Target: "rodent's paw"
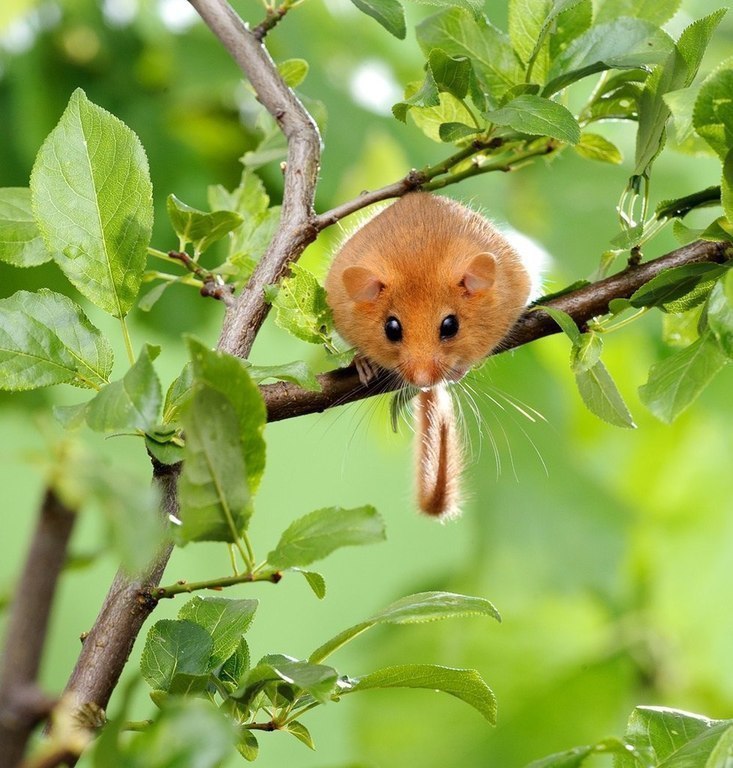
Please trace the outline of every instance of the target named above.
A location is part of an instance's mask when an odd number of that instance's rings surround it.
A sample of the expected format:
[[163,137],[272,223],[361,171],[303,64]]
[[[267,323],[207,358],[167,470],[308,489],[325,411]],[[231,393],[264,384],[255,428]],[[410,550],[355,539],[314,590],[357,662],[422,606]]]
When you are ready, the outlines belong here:
[[365,387],[377,375],[378,369],[376,365],[370,362],[367,358],[360,355],[357,355],[354,359],[354,364],[359,376],[360,381]]

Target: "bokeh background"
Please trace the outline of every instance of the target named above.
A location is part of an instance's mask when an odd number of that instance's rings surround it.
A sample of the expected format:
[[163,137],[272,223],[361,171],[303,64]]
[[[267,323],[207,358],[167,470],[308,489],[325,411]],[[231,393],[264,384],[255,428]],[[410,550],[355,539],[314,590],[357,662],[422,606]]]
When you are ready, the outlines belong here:
[[[604,358],[637,421],[636,431],[604,425],[583,408],[568,368],[569,344],[561,337],[549,338],[491,360],[470,378],[480,416],[465,406],[470,459],[465,478],[467,501],[462,519],[443,525],[419,517],[413,506],[411,433],[404,423],[396,435],[390,430],[388,400],[374,400],[267,427],[268,467],[252,524],[253,547],[263,556],[292,519],[320,506],[375,504],[386,520],[389,540],[378,546],[337,552],[319,567],[329,584],[326,599],[318,602],[302,579],[238,588],[226,594],[259,598],[261,602],[249,639],[254,656],[280,651],[301,658],[333,634],[410,592],[445,589],[488,597],[504,615],[502,625],[478,617],[428,625],[374,629],[332,657],[338,671],[355,676],[391,663],[426,662],[477,668],[499,697],[499,722],[495,729],[454,698],[423,691],[369,692],[320,709],[304,720],[316,742],[315,754],[287,734],[262,734],[259,766],[319,768],[464,765],[515,768],[551,752],[619,733],[635,704],[669,705],[723,718],[733,716],[733,612],[733,523],[731,497],[731,371],[723,371],[701,398],[670,427],[646,413],[636,393],[652,363],[667,354],[658,312],[644,319],[607,337]],[[165,250],[176,245],[163,210],[170,192],[192,205],[205,208],[207,184],[236,185],[241,169],[238,158],[256,142],[255,106],[232,62],[182,1],[4,0],[0,14],[0,186],[25,186],[38,148],[77,86],[136,130],[147,150],[156,194],[155,246]],[[310,0],[294,10],[267,39],[275,60],[303,57],[312,65],[301,92],[325,106],[323,165],[317,203],[320,211],[450,153],[389,115],[406,82],[420,80],[422,60],[409,23],[407,41],[395,40],[345,0]],[[568,152],[515,173],[484,175],[445,193],[484,206],[496,220],[524,232],[551,255],[544,282],[550,291],[592,274],[618,227],[614,208],[632,167],[591,163]],[[50,405],[76,403],[79,393],[62,389],[0,396],[0,593],[23,595],[17,578],[41,493],[44,456],[61,433],[50,415]],[[115,570],[114,557],[104,551],[101,516],[88,509],[76,532],[72,547],[77,566],[66,573],[58,597],[41,679],[50,692],[61,689],[78,654],[79,634],[91,625]],[[222,308],[179,287],[169,290],[150,313],[135,312],[130,325],[136,348],[147,341],[164,347],[156,366],[165,387],[184,363],[183,332],[215,344]],[[718,161],[667,148],[654,169],[653,203],[717,183]],[[200,544],[175,552],[164,580],[212,578],[229,570],[225,547]],[[253,352],[252,362],[266,364],[322,357],[267,322]],[[43,286],[74,294],[52,264],[24,272],[0,265],[0,296]],[[147,484],[150,466],[135,439],[89,437],[94,448]],[[702,67],[709,70],[733,51],[733,14],[723,21]],[[305,264],[322,277],[339,231],[329,231],[305,254]],[[716,9],[721,2],[685,0],[669,28],[676,35],[690,20]],[[633,158],[633,128],[613,124],[602,130]],[[275,163],[261,171],[273,200],[281,196],[281,173]],[[124,354],[115,324],[90,307],[89,314]],[[254,24],[264,15],[258,2],[237,0],[234,7]],[[662,254],[677,245],[668,231],[647,247],[646,256]],[[506,28],[506,4],[489,0],[485,10],[497,25]],[[141,685],[133,717],[148,717],[152,707]],[[160,606],[154,618],[174,617],[182,599]],[[540,412],[543,418],[526,419],[512,403]],[[125,674],[135,676],[141,641]],[[431,9],[408,7],[412,22]]]

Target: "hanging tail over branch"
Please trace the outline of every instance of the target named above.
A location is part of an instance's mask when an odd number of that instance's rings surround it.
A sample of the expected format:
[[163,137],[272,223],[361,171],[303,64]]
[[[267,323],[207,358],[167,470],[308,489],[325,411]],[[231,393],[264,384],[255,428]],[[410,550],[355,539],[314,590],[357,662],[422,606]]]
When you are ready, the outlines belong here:
[[419,507],[426,515],[446,519],[454,518],[460,514],[460,478],[462,467],[461,449],[455,422],[452,399],[444,384],[420,392],[417,398],[416,414],[417,448],[417,486]]

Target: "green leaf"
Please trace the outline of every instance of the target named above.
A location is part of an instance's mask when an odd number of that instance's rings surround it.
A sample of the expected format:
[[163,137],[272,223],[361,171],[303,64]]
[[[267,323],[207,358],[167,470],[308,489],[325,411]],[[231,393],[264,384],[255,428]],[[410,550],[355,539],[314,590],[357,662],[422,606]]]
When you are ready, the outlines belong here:
[[430,51],[428,58],[428,68],[439,91],[450,93],[460,100],[464,99],[468,94],[472,69],[470,60],[463,56],[452,56],[437,48]]
[[454,133],[451,129],[444,130],[444,126],[469,125],[473,123],[474,118],[463,102],[447,92],[442,92],[438,94],[439,104],[434,107],[413,107],[410,112],[412,119],[425,135],[437,142],[451,142],[455,140]]
[[673,17],[680,5],[681,0],[602,0],[598,4],[598,8],[595,23],[597,24],[616,19],[623,16],[643,19],[656,25],[661,26]]
[[[233,283],[238,286],[243,285],[249,278],[255,266],[269,245],[280,219],[280,206],[269,207],[270,201],[261,179],[249,168],[244,169],[239,186],[230,193],[220,185],[209,187],[208,199],[211,210],[227,210],[236,212],[243,220],[241,225],[229,235],[229,248],[226,261],[217,271],[230,277]],[[283,137],[278,128],[277,135]]]
[[649,22],[631,18],[620,18],[614,21],[596,25],[570,43],[553,61],[548,76],[549,81],[543,90],[543,95],[548,96],[589,75],[609,69],[636,69],[654,64],[665,58],[673,44],[668,35]]
[[573,147],[578,155],[587,159],[615,164],[619,164],[623,162],[623,158],[620,151],[616,146],[601,135],[589,132],[583,132],[579,142]]
[[327,702],[336,688],[338,680],[338,673],[329,666],[299,660],[278,654],[263,657],[257,665],[251,669],[239,690],[232,694],[232,698],[247,707],[257,694],[272,683],[290,685],[308,694],[321,703]]
[[647,81],[639,100],[639,123],[636,142],[636,162],[634,175],[647,174],[649,167],[662,148],[665,138],[665,128],[670,115],[670,110],[664,98],[665,94],[689,86],[696,74],[711,36],[725,13],[725,8],[687,26],[681,35],[677,45],[673,46],[663,63],[657,67]]
[[46,249],[32,212],[30,190],[26,188],[0,188],[0,260],[17,267],[30,267],[42,264],[50,260],[52,256]]
[[136,135],[117,118],[89,101],[81,90],[76,89],[59,123],[41,147],[33,168],[30,185],[34,215],[47,248],[67,277],[83,295],[100,308],[116,317],[123,317],[134,304],[141,284],[153,220],[152,188],[145,153]]
[[106,521],[108,546],[120,556],[122,566],[129,574],[137,575],[149,565],[168,536],[160,511],[160,498],[156,487],[142,483],[135,477],[117,467],[113,467],[98,463],[87,478],[92,500]]
[[28,390],[61,383],[70,383],[76,386],[97,389],[107,383],[113,361],[112,349],[100,331],[92,325],[80,307],[63,295],[42,288],[36,293],[21,291],[0,301],[0,390]]
[[279,72],[288,87],[295,89],[305,80],[309,70],[309,64],[305,59],[293,58],[278,63],[277,67]]
[[595,750],[593,746],[581,746],[557,753],[531,762],[525,768],[579,768],[590,755],[594,754]]
[[107,763],[104,768],[174,768],[219,768],[231,755],[237,736],[236,726],[211,702],[201,698],[183,697],[168,697],[163,705],[160,715],[145,731],[133,735],[130,742],[125,741],[127,757],[126,763]]
[[153,307],[162,296],[167,289],[177,281],[164,281],[155,286],[142,296],[138,302],[138,309],[145,312],[151,311]]
[[708,325],[722,349],[729,357],[733,359],[733,272],[728,271],[723,279],[717,282],[711,291],[707,307],[707,319]]
[[[590,119],[598,121],[619,120],[638,120],[638,104],[642,91],[641,87],[637,82],[631,81],[622,84],[617,88],[603,95],[599,95],[591,104],[589,112]],[[636,75],[640,70],[628,70],[629,73]]]
[[300,741],[313,750],[315,750],[315,746],[309,731],[303,724],[296,720],[288,722],[284,727],[284,730],[294,736]]
[[489,121],[498,125],[506,125],[521,133],[532,135],[547,136],[575,145],[580,139],[580,128],[576,119],[567,108],[546,98],[529,94],[525,94],[516,98],[498,110],[489,112],[485,115]]
[[207,540],[236,542],[246,528],[251,514],[250,495],[246,477],[245,458],[238,425],[239,415],[230,401],[219,391],[208,385],[198,385],[184,414],[183,425],[186,437],[185,461],[179,484],[181,525],[175,529],[180,543]]
[[590,370],[599,361],[603,346],[602,338],[596,333],[589,332],[581,334],[579,344],[573,346],[571,354],[571,367],[574,373],[584,373]]
[[733,223],[733,148],[731,148],[724,160],[723,165],[721,185],[721,202],[724,214],[729,222]]
[[245,465],[247,483],[251,496],[257,492],[265,467],[265,445],[263,433],[267,418],[265,405],[259,389],[247,372],[246,363],[239,358],[220,351],[212,350],[197,340],[190,337],[188,344],[192,361],[192,369],[196,383],[210,387],[221,393],[229,402],[236,414],[236,423]]
[[487,100],[490,107],[495,107],[509,88],[524,81],[524,69],[511,46],[508,36],[493,26],[482,16],[477,17],[472,13],[461,8],[450,8],[426,19],[416,26],[417,39],[426,57],[435,49],[439,49],[450,57],[464,57],[471,62],[479,91]]
[[635,428],[635,423],[612,378],[601,361],[597,360],[593,365],[584,370],[580,370],[575,373],[577,385],[582,399],[589,410],[604,421],[615,426],[630,428]]
[[148,632],[140,663],[141,674],[153,690],[168,691],[176,674],[201,675],[210,672],[209,663],[213,645],[212,639],[203,627],[190,621],[164,619],[155,623]]
[[352,0],[353,3],[359,10],[373,18],[391,34],[399,39],[404,39],[406,34],[404,10],[401,4],[398,0]]
[[629,300],[633,307],[651,307],[656,306],[666,310],[679,311],[677,302],[694,293],[700,284],[712,287],[713,282],[726,272],[726,267],[721,265],[706,263],[699,263],[680,266],[664,271],[646,283],[633,294]]
[[303,341],[320,344],[327,340],[327,333],[330,323],[330,310],[327,303],[325,290],[312,274],[298,264],[292,264],[291,269],[291,276],[283,279],[280,284],[277,294],[272,301],[272,305],[275,310],[275,321],[277,325]]
[[239,214],[228,210],[218,210],[208,213],[194,208],[182,202],[173,194],[169,194],[167,201],[167,212],[173,228],[180,240],[180,247],[182,251],[190,242],[194,247],[194,251],[197,256],[207,250],[209,246],[221,239],[242,224],[243,219]]
[[435,6],[443,8],[460,7],[470,11],[477,16],[481,14],[483,10],[483,0],[412,0],[422,5]]
[[228,659],[224,663],[219,673],[219,679],[224,683],[232,690],[238,688],[242,683],[244,676],[248,672],[250,664],[250,654],[248,645],[246,639],[241,637],[236,649]]
[[181,373],[171,384],[166,394],[163,409],[163,422],[167,424],[175,421],[179,418],[181,410],[185,405],[191,395],[194,380],[193,367],[192,363],[188,362],[185,365]]
[[423,688],[447,693],[458,698],[473,707],[493,726],[496,722],[496,698],[477,670],[457,669],[427,664],[412,664],[388,667],[359,678],[348,693],[377,688],[392,688],[396,687]]
[[716,205],[720,204],[720,200],[721,192],[720,187],[712,186],[704,189],[699,192],[679,198],[672,199],[663,201],[657,205],[655,212],[656,217],[660,219],[676,217],[682,218],[686,216],[689,212],[698,208]]
[[707,331],[694,343],[652,366],[647,383],[639,389],[641,400],[656,417],[669,424],[694,401],[715,375],[728,361],[727,357],[716,341],[711,331]]
[[693,122],[696,131],[723,160],[733,147],[733,100],[730,96],[733,92],[733,57],[723,62],[703,83],[694,107]]
[[308,391],[321,392],[321,386],[311,367],[305,361],[295,361],[286,364],[271,366],[249,366],[247,370],[252,379],[259,384],[268,379],[274,379],[280,381],[289,381]]
[[439,126],[439,137],[442,142],[449,143],[456,143],[461,141],[480,132],[479,128],[469,126],[461,123],[452,122],[448,123],[444,123]]
[[122,379],[106,385],[88,404],[86,415],[87,424],[95,431],[104,432],[145,431],[152,430],[158,422],[162,400],[160,383],[151,362],[159,355],[160,348],[146,344],[135,362]]
[[239,739],[236,746],[237,751],[248,761],[252,762],[257,758],[259,750],[259,744],[254,734],[248,729],[242,727],[240,731]]
[[509,35],[513,48],[524,62],[531,66],[532,79],[536,82],[544,82],[549,64],[550,56],[550,42],[547,35],[562,14],[580,3],[580,0],[512,0],[509,4]]
[[[705,740],[711,735],[714,742],[727,728],[732,721],[713,720],[687,712],[661,707],[636,707],[632,713],[628,722],[624,740],[641,753],[649,756],[649,760],[654,764],[671,768],[677,755],[690,744],[695,743],[699,737]],[[631,755],[619,759],[619,768],[635,768],[638,764]],[[693,760],[685,765],[709,765],[701,760]],[[693,756],[688,754],[688,760]]]
[[689,87],[667,92],[662,96],[670,112],[674,126],[674,133],[677,144],[682,145],[693,136],[693,116],[695,103],[699,94],[699,88]]
[[382,519],[371,505],[350,509],[345,509],[338,507],[319,509],[293,522],[282,535],[275,549],[268,554],[267,561],[270,566],[278,570],[307,565],[325,557],[337,548],[374,543],[385,539],[384,523]]
[[182,672],[177,672],[173,676],[168,688],[167,694],[179,696],[194,696],[203,694],[208,688],[210,678],[210,674],[193,674]]
[[197,596],[182,606],[178,614],[179,619],[190,621],[204,628],[211,637],[213,644],[209,660],[209,670],[218,667],[230,658],[236,651],[242,638],[251,624],[258,605],[258,600],[220,598],[210,597],[204,598]]
[[404,597],[390,604],[387,608],[368,619],[345,630],[314,651],[308,659],[312,662],[320,662],[336,650],[360,634],[376,625],[385,624],[407,624],[427,622],[442,619],[473,615],[486,615],[500,621],[500,615],[494,606],[486,599],[445,592],[425,592]]
[[[183,461],[185,454],[182,438],[179,434],[170,435],[165,439],[159,438],[155,433],[155,429],[146,433],[144,438],[146,450],[160,463],[166,465],[173,465]],[[173,439],[176,436],[177,440]]]
[[627,758],[632,759],[635,768],[641,764],[636,762],[637,753],[632,751],[630,747],[623,741],[611,738],[602,741],[592,746],[581,746],[534,761],[525,768],[578,768],[585,763],[587,758],[594,754],[613,755],[617,761]]
[[564,311],[549,306],[537,305],[536,310],[544,312],[550,316],[556,323],[559,327],[568,337],[575,346],[579,345],[581,340],[581,333],[572,317]]
[[551,19],[549,24],[550,60],[554,60],[568,46],[571,41],[576,39],[590,28],[593,18],[593,5],[591,0],[580,0],[580,2],[572,4],[561,12],[556,18]]
[[297,571],[303,574],[308,584],[318,599],[324,599],[326,592],[326,584],[324,578],[320,573],[294,568],[293,570]]

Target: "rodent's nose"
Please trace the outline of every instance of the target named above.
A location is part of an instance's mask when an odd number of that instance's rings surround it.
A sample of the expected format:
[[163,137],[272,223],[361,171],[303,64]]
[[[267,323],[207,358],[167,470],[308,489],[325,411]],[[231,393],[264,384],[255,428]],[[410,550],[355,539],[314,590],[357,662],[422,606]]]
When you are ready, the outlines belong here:
[[425,388],[434,386],[442,380],[438,367],[432,362],[417,364],[411,367],[406,377],[413,386],[420,388]]

